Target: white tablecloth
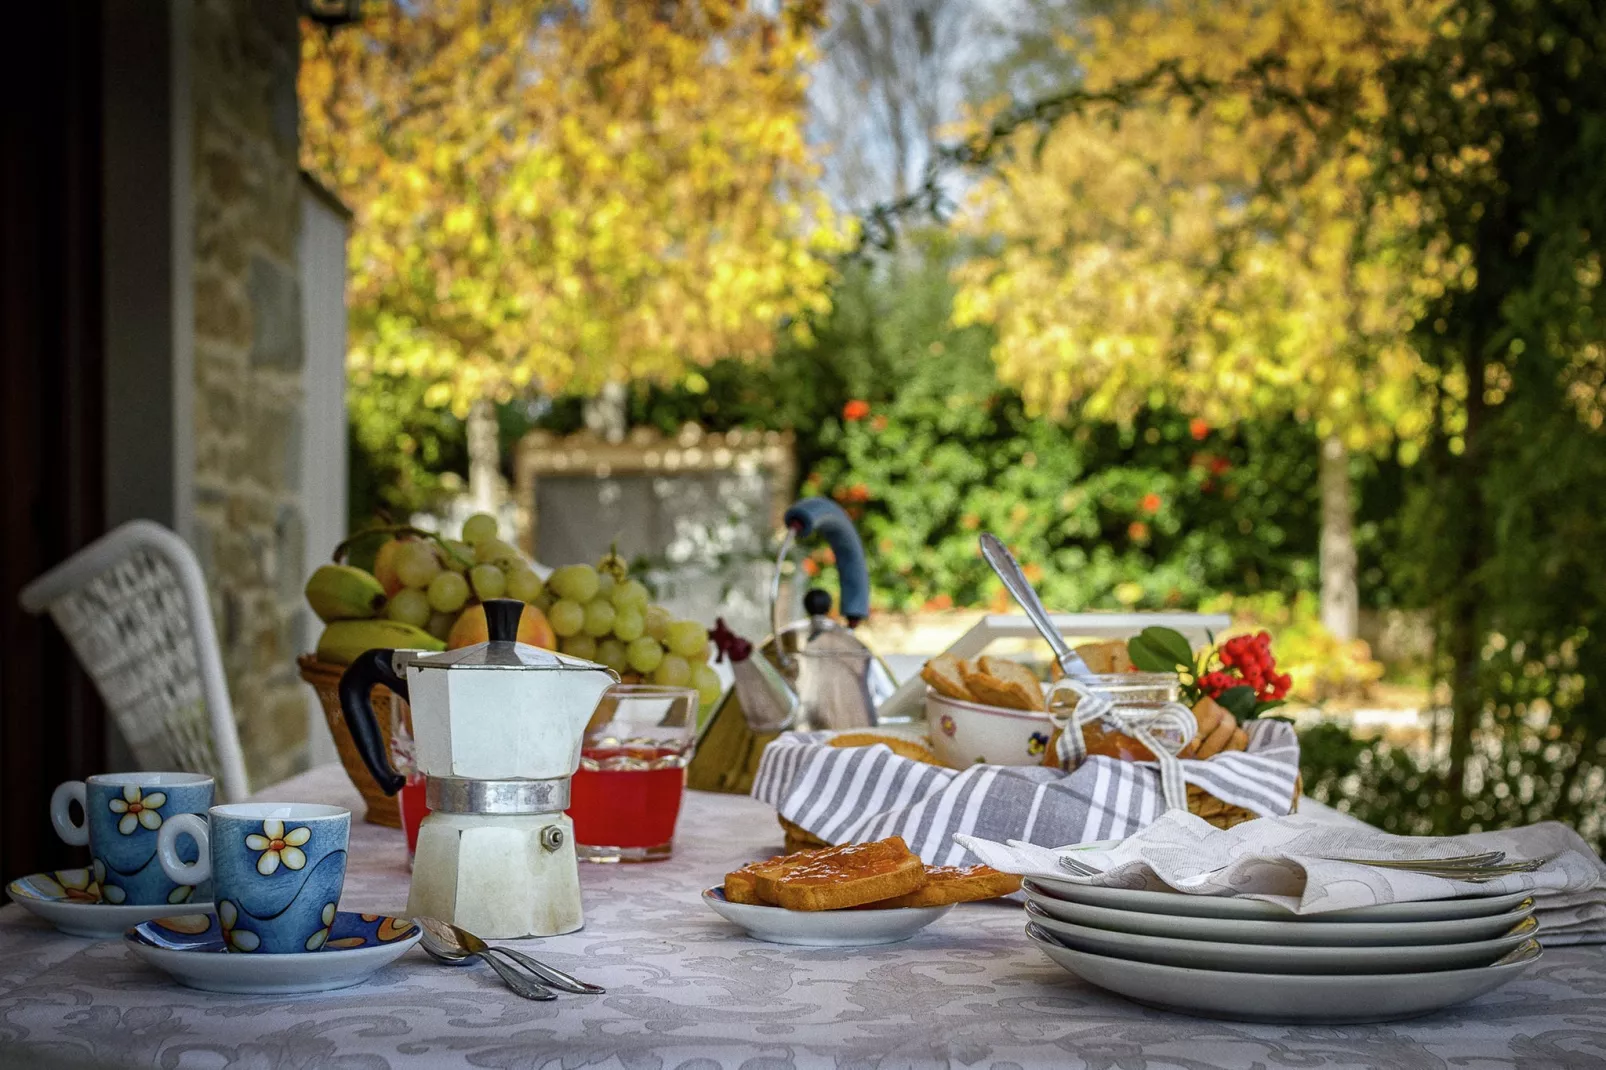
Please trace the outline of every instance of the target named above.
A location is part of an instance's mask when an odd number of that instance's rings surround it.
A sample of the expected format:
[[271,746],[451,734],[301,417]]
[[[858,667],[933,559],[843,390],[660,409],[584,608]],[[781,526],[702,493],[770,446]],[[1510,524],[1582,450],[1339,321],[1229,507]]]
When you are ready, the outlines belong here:
[[[754,942],[707,910],[697,893],[739,862],[766,854],[781,838],[770,809],[747,798],[691,793],[683,810],[674,860],[643,866],[581,866],[588,926],[580,933],[517,945],[608,989],[607,995],[534,1003],[510,995],[484,965],[455,969],[435,964],[416,949],[358,988],[296,998],[227,996],[183,989],[133,958],[120,943],[65,937],[11,904],[0,910],[0,1067],[111,1066],[320,1070],[451,1066],[676,1068],[824,1066],[894,1068],[931,1067],[1293,1067],[1600,1066],[1606,1059],[1606,952],[1599,948],[1553,949],[1518,982],[1467,1005],[1416,1021],[1374,1026],[1306,1028],[1212,1022],[1146,1009],[1092,988],[1060,970],[1024,940],[1020,907],[1005,903],[964,904],[908,943],[859,949],[813,950]],[[408,878],[400,832],[356,824],[343,908],[395,912],[404,906]],[[337,767],[323,767],[263,793],[260,798],[333,802],[359,808],[358,798]]]

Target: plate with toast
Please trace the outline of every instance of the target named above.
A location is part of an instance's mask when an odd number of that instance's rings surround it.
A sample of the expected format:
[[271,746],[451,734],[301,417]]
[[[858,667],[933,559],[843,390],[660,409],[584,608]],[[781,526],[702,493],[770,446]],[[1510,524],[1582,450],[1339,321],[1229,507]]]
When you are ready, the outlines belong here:
[[703,898],[714,911],[762,941],[813,946],[855,946],[897,942],[911,937],[949,911],[956,903],[994,898],[1017,891],[1020,878],[985,867],[933,867],[924,865],[899,836],[882,840],[805,851],[752,863],[726,875],[724,885],[704,891]]

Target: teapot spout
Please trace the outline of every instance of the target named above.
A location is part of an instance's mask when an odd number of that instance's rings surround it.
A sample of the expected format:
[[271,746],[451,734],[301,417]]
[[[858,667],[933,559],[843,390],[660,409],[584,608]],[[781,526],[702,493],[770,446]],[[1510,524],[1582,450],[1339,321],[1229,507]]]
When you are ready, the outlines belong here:
[[735,691],[751,731],[761,734],[784,731],[795,722],[801,703],[799,696],[769,658],[760,656],[732,662]]
[[730,630],[721,617],[710,634],[721,660],[729,659],[734,679],[734,692],[751,730],[759,734],[783,731],[794,722],[801,704],[799,696],[781,670],[765,656],[754,657],[752,644]]

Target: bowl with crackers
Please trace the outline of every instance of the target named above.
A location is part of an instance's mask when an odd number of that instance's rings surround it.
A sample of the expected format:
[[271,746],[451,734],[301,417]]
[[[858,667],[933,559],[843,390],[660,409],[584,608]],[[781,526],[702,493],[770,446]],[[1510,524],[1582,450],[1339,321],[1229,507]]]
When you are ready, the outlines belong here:
[[[943,655],[929,660],[920,673],[927,684],[926,709],[930,744],[944,765],[960,770],[976,763],[1015,766],[1054,764],[1048,754],[1055,733],[1047,711],[1048,685],[1025,665],[1004,657],[983,655],[970,661]],[[1124,641],[1085,644],[1076,650],[1093,671],[1083,682],[1127,707],[1160,706],[1176,700],[1178,679],[1174,673],[1137,672],[1127,655]],[[1149,757],[1145,749],[1129,755],[1090,746],[1090,752],[1143,760]]]
[[727,874],[723,886],[706,890],[702,898],[714,911],[758,939],[775,943],[829,947],[873,945],[907,940],[960,903],[996,898],[1019,890],[1020,878],[981,865],[968,867],[927,866],[909,850],[901,836],[883,840],[803,851],[749,864]]
[[1053,730],[1047,712],[1044,683],[1026,666],[1005,657],[984,655],[969,661],[944,655],[929,660],[920,672],[928,686],[925,706],[931,747],[945,766],[961,769],[977,763],[1020,766],[1041,764]]

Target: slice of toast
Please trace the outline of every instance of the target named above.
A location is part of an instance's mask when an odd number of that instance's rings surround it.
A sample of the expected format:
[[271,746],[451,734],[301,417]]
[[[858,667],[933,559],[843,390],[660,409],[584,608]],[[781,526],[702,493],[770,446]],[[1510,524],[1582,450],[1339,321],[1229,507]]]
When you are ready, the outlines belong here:
[[848,908],[908,894],[923,886],[926,879],[924,866],[899,836],[885,840],[840,846],[794,856],[797,860],[775,879],[773,885],[776,904],[787,909],[812,911]]
[[767,860],[756,861],[727,874],[724,881],[724,893],[728,902],[755,905],[764,905],[764,900],[759,897],[758,882],[760,875],[777,876],[785,867],[790,858],[778,856]]
[[1003,873],[983,864],[967,867],[926,867],[926,885],[916,891],[871,905],[879,908],[928,907],[983,900],[1010,894],[1020,889],[1021,879],[1018,875]]
[[974,697],[966,686],[962,673],[963,663],[948,655],[940,655],[927,661],[920,671],[921,678],[934,690],[947,697],[965,701],[974,701]]

